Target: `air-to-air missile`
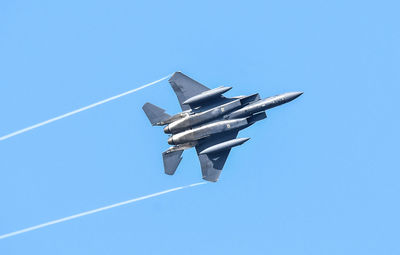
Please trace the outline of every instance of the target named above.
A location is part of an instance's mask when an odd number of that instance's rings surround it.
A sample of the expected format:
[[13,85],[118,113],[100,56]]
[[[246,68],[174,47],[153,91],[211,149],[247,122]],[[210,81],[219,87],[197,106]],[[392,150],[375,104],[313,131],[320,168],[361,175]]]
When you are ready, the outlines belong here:
[[274,107],[284,104],[293,100],[302,95],[302,92],[291,92],[271,97],[261,100],[258,94],[229,98],[224,97],[222,94],[232,89],[232,87],[219,87],[214,89],[210,89],[185,75],[180,72],[176,72],[169,81],[173,89],[177,96],[183,112],[177,114],[172,116],[166,114],[164,110],[147,102],[143,108],[152,125],[157,126],[164,126],[164,133],[169,134],[168,144],[175,145],[163,153],[165,173],[173,175],[182,159],[181,155],[185,149],[195,147],[200,160],[203,175],[203,179],[214,182],[217,181],[230,151],[233,147],[241,145],[251,138],[237,138],[238,132],[267,117],[265,111]]

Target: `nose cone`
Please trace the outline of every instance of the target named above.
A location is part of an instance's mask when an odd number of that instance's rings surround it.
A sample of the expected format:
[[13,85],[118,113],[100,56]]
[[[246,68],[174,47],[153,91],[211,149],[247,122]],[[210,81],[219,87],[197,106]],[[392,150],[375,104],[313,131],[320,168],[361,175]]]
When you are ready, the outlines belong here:
[[288,92],[290,93],[286,93],[285,96],[286,102],[289,102],[297,98],[303,94],[303,92]]
[[171,136],[168,140],[168,144],[172,145],[176,145],[175,144],[173,140],[173,137]]

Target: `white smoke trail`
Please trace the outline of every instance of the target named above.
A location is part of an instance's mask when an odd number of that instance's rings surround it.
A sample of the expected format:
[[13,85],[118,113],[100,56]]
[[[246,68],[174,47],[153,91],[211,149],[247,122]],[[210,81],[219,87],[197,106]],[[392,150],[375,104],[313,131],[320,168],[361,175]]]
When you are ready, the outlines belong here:
[[92,104],[76,110],[70,112],[54,118],[45,121],[28,127],[9,134],[4,136],[0,137],[0,141],[5,140],[12,137],[26,132],[53,122],[70,116],[78,113],[95,107],[100,105],[111,101],[127,95],[143,89],[150,86],[160,82],[170,77],[172,74],[169,75],[164,77],[158,80],[144,85],[140,87],[120,94]]
[[64,222],[81,217],[96,213],[125,205],[129,204],[161,195],[172,192],[188,188],[204,184],[207,182],[200,182],[202,183],[197,183],[185,186],[183,186],[163,191],[148,195],[137,198],[122,202],[107,206],[81,213],[66,217],[56,220],[41,224],[10,233],[1,235],[0,239],[3,239],[14,236],[24,233],[43,228],[55,224]]

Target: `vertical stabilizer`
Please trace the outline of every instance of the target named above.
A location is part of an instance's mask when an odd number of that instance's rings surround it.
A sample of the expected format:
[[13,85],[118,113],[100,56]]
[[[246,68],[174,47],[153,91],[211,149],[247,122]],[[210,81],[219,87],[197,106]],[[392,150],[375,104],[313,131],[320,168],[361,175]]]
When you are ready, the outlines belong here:
[[163,158],[164,166],[165,173],[169,175],[173,175],[174,174],[182,159],[182,157],[181,156],[184,150],[185,149],[177,149],[179,150],[174,149],[172,150],[170,149],[162,153]]
[[150,103],[145,103],[142,108],[153,126],[160,126],[165,124],[164,122],[170,118],[171,116],[166,113],[165,114],[165,110],[154,105]]

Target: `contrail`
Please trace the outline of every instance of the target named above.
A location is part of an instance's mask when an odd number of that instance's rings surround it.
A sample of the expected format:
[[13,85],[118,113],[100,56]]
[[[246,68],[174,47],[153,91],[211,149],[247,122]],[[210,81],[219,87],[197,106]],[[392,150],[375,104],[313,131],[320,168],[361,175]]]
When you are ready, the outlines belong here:
[[81,213],[70,216],[56,220],[45,223],[27,228],[17,231],[6,234],[0,236],[0,239],[3,239],[14,236],[24,233],[39,229],[52,225],[68,221],[74,219],[89,215],[103,211],[129,204],[143,200],[162,195],[168,193],[184,189],[197,186],[199,185],[206,184],[206,182],[197,183],[193,184],[170,189],[163,191],[148,195],[122,202],[107,206]]
[[12,137],[26,132],[53,122],[70,116],[78,113],[95,107],[100,105],[111,101],[127,95],[143,89],[150,86],[160,82],[170,77],[173,74],[170,74],[160,79],[137,88],[120,94],[103,100],[73,111],[45,121],[28,127],[14,132],[4,136],[0,137],[0,141],[5,140]]

